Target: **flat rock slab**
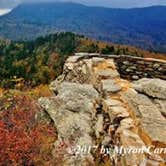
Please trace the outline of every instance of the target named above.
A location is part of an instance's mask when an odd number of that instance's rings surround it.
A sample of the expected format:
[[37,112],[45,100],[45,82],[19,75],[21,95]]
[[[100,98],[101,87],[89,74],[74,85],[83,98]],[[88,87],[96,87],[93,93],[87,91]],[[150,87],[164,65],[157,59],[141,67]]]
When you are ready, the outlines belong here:
[[102,80],[101,83],[101,87],[102,85],[101,89],[103,92],[104,90],[104,92],[109,94],[110,93],[114,93],[118,92],[122,89],[115,81],[111,79],[106,79],[108,80]]
[[92,60],[93,65],[95,66],[99,64],[100,63],[104,62],[106,60],[104,58],[98,57],[93,57]]
[[154,99],[154,102],[163,116],[166,118],[166,100],[160,100],[156,99],[155,101]]
[[[138,135],[134,133],[129,130],[127,130],[123,129],[125,130],[120,130],[119,135],[120,142],[123,146],[121,147],[127,148],[131,148],[129,149],[133,148],[133,150],[135,149],[139,149],[139,148],[141,149],[144,145],[145,147],[145,145],[141,139]],[[141,153],[130,153],[121,157],[121,163],[125,163],[124,165],[130,166],[143,165],[144,163],[145,155]]]
[[159,109],[158,108],[154,103],[154,102],[149,99],[148,96],[134,92],[130,90],[129,90],[123,94],[124,99],[125,99],[132,109],[137,117],[142,118],[146,118],[146,117],[154,119],[159,119],[164,120],[164,118],[161,114]]
[[151,139],[152,143],[157,144],[159,143],[159,145],[166,145],[166,120],[160,120],[147,118],[143,118],[141,121],[142,131],[145,132],[146,135]]
[[99,70],[97,73],[98,77],[102,79],[115,78],[119,76],[119,72],[118,74],[117,70],[107,69],[103,70]]
[[122,119],[120,123],[120,125],[118,129],[120,132],[120,130],[124,130],[129,129],[127,130],[134,128],[135,128],[134,122],[133,119],[129,118],[124,118],[126,119]]
[[159,79],[150,79],[144,78],[142,79],[141,79],[137,81],[133,84],[134,89],[138,91],[139,92],[144,93],[149,96],[156,98],[162,99],[166,99],[166,81]]
[[111,107],[108,113],[109,113],[109,116],[112,122],[116,119],[122,118],[126,118],[129,117],[129,113],[128,112],[124,107],[120,106],[115,106]]
[[83,55],[79,54],[81,55],[71,56],[66,60],[66,63],[75,63],[81,58],[85,56],[86,55]]
[[165,118],[161,113],[159,108],[152,99],[149,98],[149,97],[142,94],[137,93],[133,91],[130,90],[123,94],[123,97],[126,102],[127,100],[127,102],[134,112],[138,119],[139,117],[140,121],[140,124],[141,134],[143,138],[142,139],[146,141],[148,140],[153,143],[157,142],[162,145],[164,144],[165,146],[166,142],[166,122]]
[[118,100],[117,100],[109,98],[110,99],[104,99],[102,102],[103,109],[106,113],[107,112],[112,108],[110,107],[116,106],[120,106],[123,104]]

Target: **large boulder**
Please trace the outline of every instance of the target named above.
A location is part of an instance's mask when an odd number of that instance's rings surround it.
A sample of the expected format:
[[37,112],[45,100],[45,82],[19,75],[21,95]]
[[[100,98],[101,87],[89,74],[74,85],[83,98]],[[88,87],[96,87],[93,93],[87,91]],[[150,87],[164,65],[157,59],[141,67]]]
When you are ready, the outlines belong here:
[[139,92],[144,93],[149,96],[156,98],[162,99],[166,99],[166,81],[159,79],[152,79],[143,78],[143,79],[138,80],[140,81],[136,81],[133,85],[134,89],[135,89]]
[[[93,132],[93,123],[95,119],[96,108],[99,99],[99,95],[97,91],[90,85],[64,82],[56,86],[57,95],[50,98],[40,98],[39,101],[40,104],[45,110],[49,115],[53,121],[58,132],[58,140],[55,147],[57,149],[62,142],[66,144],[68,148],[76,147],[78,146],[82,147],[86,146],[89,147],[93,145],[93,140],[91,136]],[[70,166],[81,165],[87,165],[87,161],[92,162],[92,157],[89,153],[83,156],[81,153],[77,155],[73,152],[68,154],[68,151],[64,150],[64,160],[62,165],[66,164]],[[73,158],[75,155],[78,157]],[[56,157],[56,152],[55,155]]]

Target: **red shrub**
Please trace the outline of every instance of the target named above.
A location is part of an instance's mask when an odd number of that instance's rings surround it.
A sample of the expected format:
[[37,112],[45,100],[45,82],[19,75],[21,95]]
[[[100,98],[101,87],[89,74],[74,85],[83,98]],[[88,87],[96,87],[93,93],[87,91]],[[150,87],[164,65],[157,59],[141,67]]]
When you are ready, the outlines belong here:
[[[53,147],[53,144],[56,138],[55,134],[55,130],[50,124],[42,122],[38,123],[35,117],[36,113],[40,111],[40,109],[29,97],[21,96],[16,96],[10,99],[12,104],[8,108],[3,110],[0,115],[0,165],[34,165],[36,163],[42,163],[51,161],[51,151]],[[5,104],[4,100],[3,102],[4,106]]]

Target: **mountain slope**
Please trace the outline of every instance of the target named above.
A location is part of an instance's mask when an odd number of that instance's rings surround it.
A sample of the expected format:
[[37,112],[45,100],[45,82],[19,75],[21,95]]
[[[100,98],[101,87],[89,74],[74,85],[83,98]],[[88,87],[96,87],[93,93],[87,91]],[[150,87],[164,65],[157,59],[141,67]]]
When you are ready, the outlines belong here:
[[90,7],[78,4],[72,3],[55,3],[41,3],[23,4],[17,7],[10,13],[0,18],[0,34],[1,36],[16,40],[25,39],[31,39],[36,37],[40,35],[51,33],[57,31],[70,31],[86,35],[90,37],[102,40],[114,42],[116,43],[134,45],[143,48],[153,50],[162,51],[166,52],[166,35],[165,31],[166,27],[166,7],[160,6],[144,8],[126,9],[115,9],[99,7]]

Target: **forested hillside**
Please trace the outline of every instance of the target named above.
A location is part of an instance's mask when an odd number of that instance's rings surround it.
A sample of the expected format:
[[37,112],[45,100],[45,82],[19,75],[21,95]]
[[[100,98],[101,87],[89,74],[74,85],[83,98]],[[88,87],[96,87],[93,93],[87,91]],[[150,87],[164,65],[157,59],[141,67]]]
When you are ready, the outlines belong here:
[[46,84],[57,77],[61,73],[63,66],[64,62],[68,56],[72,55],[75,52],[99,52],[103,54],[129,54],[135,56],[145,56],[163,58],[163,55],[147,52],[137,49],[133,47],[123,46],[106,43],[88,39],[83,36],[76,35],[67,31],[66,33],[58,33],[44,37],[40,37],[33,41],[25,41],[19,42],[7,41],[1,40],[0,45],[0,86],[5,88],[24,87],[31,87],[42,84]]

